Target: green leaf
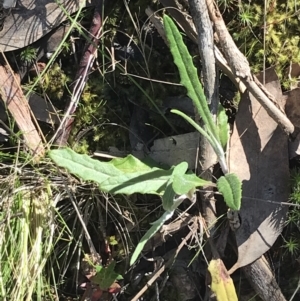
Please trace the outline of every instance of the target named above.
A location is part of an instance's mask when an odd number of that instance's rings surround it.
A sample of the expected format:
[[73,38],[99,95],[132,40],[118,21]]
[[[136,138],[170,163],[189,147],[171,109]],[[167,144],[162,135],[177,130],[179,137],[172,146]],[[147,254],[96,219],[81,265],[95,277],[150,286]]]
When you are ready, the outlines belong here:
[[124,173],[131,173],[140,171],[147,171],[151,170],[152,167],[144,163],[135,157],[131,155],[126,156],[128,157],[122,158],[116,158],[110,161],[111,164]]
[[188,163],[184,161],[184,162],[179,163],[179,164],[174,167],[173,175],[181,175],[185,174],[188,168]]
[[176,193],[176,194],[180,195],[187,194],[191,191],[195,189],[197,187],[209,186],[214,185],[212,182],[204,180],[198,177],[194,174],[185,174],[183,175],[174,175],[173,182],[173,188]]
[[164,209],[166,211],[170,211],[172,209],[174,201],[176,194],[173,188],[172,184],[172,180],[169,180],[169,181],[166,188],[164,193],[162,197],[163,210]]
[[117,280],[123,280],[124,279],[122,275],[120,274],[119,274],[116,279]]
[[[164,195],[163,201],[164,209],[169,210],[173,205],[171,196],[175,194],[172,183],[175,175],[183,177],[189,165],[185,161],[168,170],[161,169],[156,167],[153,168],[145,164],[136,158],[130,155],[125,158],[119,159],[114,159],[109,162],[102,162],[92,159],[86,155],[77,154],[72,150],[67,148],[65,149],[53,150],[49,152],[49,155],[56,164],[67,169],[73,174],[85,180],[90,180],[98,183],[101,190],[115,194],[126,194],[143,193]],[[208,182],[202,181],[194,175],[192,182],[198,186],[204,184],[209,184]],[[175,184],[176,193],[179,194],[182,190],[185,194],[186,189],[180,190],[180,186]],[[184,185],[187,185],[187,181],[191,179],[191,174],[185,177]],[[193,184],[190,181],[189,187]],[[175,180],[179,183],[178,178]],[[165,190],[169,187],[167,192]]]
[[51,150],[48,154],[50,158],[59,166],[67,169],[71,173],[85,180],[90,180],[95,182],[100,183],[104,181],[110,177],[119,175],[120,171],[111,164],[109,164],[106,162],[101,162],[93,159],[85,155],[78,154],[68,147],[64,149]]
[[219,107],[217,117],[217,123],[219,135],[219,139],[223,148],[224,149],[225,149],[229,138],[229,129],[228,118],[224,107],[220,104]]
[[100,189],[104,191],[109,192],[113,194],[127,194],[129,195],[134,193],[153,194],[157,194],[162,195],[165,191],[168,180],[170,179],[172,175],[173,169],[165,170],[154,168],[152,170],[144,172],[139,172],[124,174],[117,176],[107,178],[107,179],[99,184]]
[[107,290],[117,279],[122,279],[122,276],[116,273],[114,270],[115,266],[115,261],[112,261],[106,268],[99,266],[97,266],[97,272],[95,276],[91,277],[91,282],[98,284],[101,290]]
[[[172,109],[171,112],[180,116],[186,120],[189,123],[201,134],[207,139],[216,153],[218,157],[220,157],[222,156],[224,152],[222,148],[219,146],[221,146],[220,142],[215,139],[214,138],[214,137],[210,135],[202,128],[190,117],[188,116],[184,113],[178,110],[174,109]],[[221,154],[220,152],[221,149]]]
[[179,71],[182,85],[186,87],[188,96],[192,99],[193,103],[204,123],[205,127],[203,129],[194,122],[186,115],[178,111],[172,110],[176,114],[180,115],[196,128],[200,133],[204,135],[212,146],[217,155],[224,174],[228,173],[228,169],[225,158],[225,154],[221,143],[217,127],[213,120],[205,97],[203,89],[198,77],[197,71],[193,64],[192,58],[189,53],[187,48],[184,43],[181,35],[171,18],[164,14],[164,24],[167,38],[169,42],[172,55]]
[[50,157],[58,166],[66,168],[68,171],[84,180],[97,182],[101,190],[112,193],[117,194],[121,193],[126,194],[141,193],[156,194],[163,195],[167,184],[173,173],[174,168],[167,170],[161,169],[156,167],[152,168],[130,155],[128,157],[121,159],[115,159],[108,162],[101,162],[91,158],[86,155],[81,155],[68,148],[63,149],[53,150],[48,153]]
[[185,174],[188,168],[188,163],[186,162],[182,162],[175,166],[174,168],[171,179],[169,180],[165,191],[162,198],[163,204],[163,209],[166,211],[170,211],[173,207],[174,203],[174,199],[176,195],[176,194],[173,188],[173,180],[175,176],[181,176]]
[[190,117],[188,116],[184,113],[178,110],[172,108],[171,113],[178,115],[184,119],[189,123],[201,134],[206,138],[207,138],[211,145],[213,142],[209,134],[199,125]]
[[163,20],[167,38],[169,42],[171,51],[174,61],[178,68],[180,75],[181,80],[181,84],[186,87],[188,96],[192,99],[193,103],[197,110],[199,115],[201,116],[208,131],[213,136],[218,139],[217,130],[216,125],[215,125],[210,112],[203,89],[198,77],[197,71],[193,64],[192,57],[191,57],[179,31],[174,23],[171,18],[166,15],[165,14]]
[[203,129],[191,118],[184,113],[180,111],[174,109],[170,111],[182,117],[194,127],[201,134],[206,138],[212,147],[215,152],[217,156],[223,172],[224,174],[228,173],[228,169],[226,161],[225,156],[224,150],[219,140],[219,136],[217,137],[213,137],[215,136],[211,135]]
[[113,236],[109,236],[108,240],[109,240],[108,244],[113,246],[118,244],[118,243],[114,235]]
[[[156,167],[152,168],[132,156],[129,156],[123,159],[118,159],[107,162],[102,162],[92,159],[85,155],[80,155],[69,149],[50,150],[49,154],[50,158],[58,165],[67,169],[72,173],[85,180],[91,180],[99,184],[100,189],[112,193],[118,193],[131,194],[139,192],[142,193],[154,193],[163,195],[163,206],[166,211],[151,227],[143,237],[136,248],[130,262],[132,264],[134,263],[148,240],[157,232],[164,223],[172,217],[175,210],[185,199],[185,195],[175,198],[176,194],[173,188],[173,181],[175,180],[174,186],[177,192],[185,194],[189,192],[197,186],[202,185],[211,184],[190,174],[186,175],[188,164],[183,162],[168,170],[161,169]],[[100,270],[93,280],[98,283],[103,290],[113,284],[112,280],[117,278],[112,269],[108,267]]]
[[138,244],[132,256],[130,261],[130,265],[133,265],[142,251],[145,245],[150,238],[160,229],[163,224],[173,216],[174,212],[174,211],[168,212],[170,211],[166,211],[160,218],[153,223],[151,227],[142,238]]
[[224,200],[228,207],[232,209],[233,210],[239,210],[241,205],[242,188],[242,184],[236,174],[230,173],[232,174],[226,174],[226,175],[219,178],[217,182],[217,186],[218,190],[223,194]]

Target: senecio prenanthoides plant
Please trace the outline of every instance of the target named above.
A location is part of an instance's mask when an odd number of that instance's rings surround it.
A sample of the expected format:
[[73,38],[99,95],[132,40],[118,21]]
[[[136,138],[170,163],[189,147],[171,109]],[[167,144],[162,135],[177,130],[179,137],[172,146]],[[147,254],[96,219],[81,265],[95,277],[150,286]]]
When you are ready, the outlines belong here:
[[[186,199],[191,199],[197,187],[214,186],[212,182],[203,180],[188,170],[188,164],[183,162],[166,170],[153,165],[146,164],[131,155],[124,158],[116,158],[107,163],[95,160],[86,155],[81,155],[68,148],[49,151],[49,156],[58,166],[66,168],[71,173],[83,179],[96,182],[101,190],[113,194],[132,194],[136,193],[149,194],[156,194],[162,196],[162,204],[165,212],[151,227],[141,239],[132,256],[130,263],[133,264],[137,259],[147,241],[157,232],[164,223],[172,217],[177,207]],[[223,195],[227,206],[233,210],[239,210],[241,203],[241,183],[237,176],[229,173],[225,158],[224,148],[227,142],[228,136],[227,120],[223,118],[218,119],[224,121],[216,125],[213,120],[204,93],[191,57],[176,26],[169,17],[164,16],[164,24],[172,55],[179,70],[182,84],[186,87],[188,96],[192,99],[193,103],[204,122],[204,128],[202,128],[188,116],[177,110],[172,110],[172,112],[181,116],[198,130],[209,141],[217,155],[224,174],[217,181],[217,188]]]

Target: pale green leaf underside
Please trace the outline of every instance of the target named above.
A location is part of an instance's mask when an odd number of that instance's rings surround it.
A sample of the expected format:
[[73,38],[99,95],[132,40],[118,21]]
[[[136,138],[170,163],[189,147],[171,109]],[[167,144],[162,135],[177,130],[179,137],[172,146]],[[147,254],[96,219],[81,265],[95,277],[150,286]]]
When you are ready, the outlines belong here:
[[152,169],[152,167],[148,165],[147,165],[135,157],[131,155],[126,156],[128,157],[122,158],[116,158],[110,161],[111,164],[121,171],[125,173],[130,173],[140,171],[138,172],[144,171],[148,171]]
[[69,148],[63,149],[53,150],[48,153],[50,157],[58,166],[66,168],[71,173],[87,181],[93,181],[97,183],[102,191],[118,194],[122,193],[125,194],[141,193],[150,194],[163,194],[167,183],[173,172],[174,168],[167,170],[149,167],[139,160],[130,155],[123,159],[115,159],[109,162],[101,162],[84,155],[78,154]]

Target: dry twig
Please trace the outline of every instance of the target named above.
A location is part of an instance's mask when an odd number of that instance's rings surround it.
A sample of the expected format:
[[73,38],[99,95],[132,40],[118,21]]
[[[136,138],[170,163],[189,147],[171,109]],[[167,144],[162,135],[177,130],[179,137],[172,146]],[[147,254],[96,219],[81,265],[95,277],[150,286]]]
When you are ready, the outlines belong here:
[[295,129],[294,126],[286,116],[262,90],[257,84],[251,72],[249,64],[247,60],[237,47],[227,29],[221,14],[216,4],[213,0],[206,0],[207,6],[209,13],[211,19],[214,25],[214,28],[218,36],[220,44],[222,47],[222,51],[229,65],[235,76],[239,77],[252,95],[257,99],[267,112],[271,118],[279,124],[285,132],[290,135],[293,134]]
[[102,8],[104,4],[104,0],[102,0],[97,2],[94,13],[91,26],[89,31],[90,35],[90,39],[87,43],[86,47],[77,72],[75,78],[75,84],[72,88],[72,94],[71,99],[65,111],[65,115],[54,137],[56,143],[60,146],[66,145],[74,120],[74,114],[77,108],[79,101],[81,95],[88,78],[90,70],[93,65],[96,55],[101,33],[102,33]]

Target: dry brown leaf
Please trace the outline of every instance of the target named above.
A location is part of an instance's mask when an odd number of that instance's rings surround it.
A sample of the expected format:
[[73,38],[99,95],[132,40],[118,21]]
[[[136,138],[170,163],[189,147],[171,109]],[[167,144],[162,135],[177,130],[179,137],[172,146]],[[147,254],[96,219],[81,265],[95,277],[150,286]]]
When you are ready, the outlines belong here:
[[[59,6],[55,0],[23,0],[17,2],[16,8],[13,8],[10,15],[5,20],[3,29],[0,33],[0,51],[9,51],[24,47],[34,42],[67,19],[67,16]],[[88,1],[89,0],[60,0],[59,2],[69,14],[76,12],[80,7],[82,5],[86,6],[91,5],[92,0]]]
[[[243,185],[243,195],[242,204],[240,212],[241,222],[241,227],[235,232],[238,249],[238,261],[229,272],[231,273],[238,268],[250,264],[270,249],[278,236],[281,232],[286,217],[287,207],[282,207],[278,202],[287,201],[289,194],[288,182],[289,178],[288,143],[288,137],[262,107],[253,96],[245,93],[241,100],[232,135],[230,142],[229,161],[230,172],[236,173],[242,181]],[[266,83],[265,85],[268,90],[278,101],[282,102],[280,105],[284,108],[284,99],[278,79],[273,69],[267,69],[265,77]],[[262,75],[258,77],[262,82]],[[273,202],[266,202],[262,200],[268,200]]]
[[2,66],[0,66],[0,96],[7,108],[10,113],[13,117],[17,124],[24,138],[25,143],[28,148],[34,156],[36,162],[43,156],[45,152],[43,144],[41,138],[38,133],[36,128],[32,121],[29,106],[27,101],[20,87],[20,82],[17,81],[17,75],[14,76],[9,69]]

